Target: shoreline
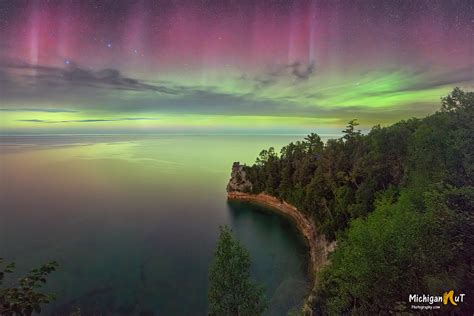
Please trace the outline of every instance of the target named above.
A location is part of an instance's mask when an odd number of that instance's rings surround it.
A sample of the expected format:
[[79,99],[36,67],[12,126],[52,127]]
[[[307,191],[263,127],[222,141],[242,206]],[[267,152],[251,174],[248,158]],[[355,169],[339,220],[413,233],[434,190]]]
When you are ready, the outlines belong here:
[[264,193],[256,194],[251,194],[234,191],[228,192],[228,200],[236,200],[260,204],[270,208],[284,216],[289,217],[296,226],[297,230],[303,235],[308,247],[309,253],[309,276],[312,283],[312,288],[307,298],[303,308],[303,312],[310,315],[312,314],[310,306],[314,298],[313,294],[318,280],[317,275],[321,268],[328,263],[328,254],[335,248],[335,242],[329,243],[323,235],[318,234],[313,222],[305,216],[294,206],[286,202],[281,201],[273,196]]

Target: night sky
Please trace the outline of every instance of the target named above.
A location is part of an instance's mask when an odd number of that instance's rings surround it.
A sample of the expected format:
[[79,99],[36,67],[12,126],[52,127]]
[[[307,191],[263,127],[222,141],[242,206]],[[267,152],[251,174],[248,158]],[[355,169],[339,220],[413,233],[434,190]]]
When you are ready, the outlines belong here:
[[184,1],[26,1],[2,0],[0,7],[0,131],[11,133],[42,133],[193,131],[251,131],[288,132],[338,130],[350,119],[357,118],[366,127],[433,113],[439,106],[439,98],[457,86],[473,90],[474,83],[474,1]]

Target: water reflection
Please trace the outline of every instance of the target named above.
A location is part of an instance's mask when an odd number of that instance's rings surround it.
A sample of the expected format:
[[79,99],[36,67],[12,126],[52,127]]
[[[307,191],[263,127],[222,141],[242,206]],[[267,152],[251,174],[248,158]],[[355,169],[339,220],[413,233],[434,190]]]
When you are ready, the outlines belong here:
[[233,160],[251,163],[261,149],[271,145],[278,147],[299,138],[294,136],[170,136],[162,137],[72,136],[1,138],[0,157],[0,256],[16,261],[20,272],[53,258],[60,262],[60,269],[52,277],[47,289],[58,294],[58,300],[44,312],[62,315],[80,305],[83,313],[172,315],[181,314],[205,314],[207,301],[207,272],[217,237],[219,225],[227,224],[232,226],[238,236],[252,253],[254,277],[266,286],[271,305],[270,314],[283,314],[299,303],[307,288],[304,244],[287,221],[278,216],[246,203],[226,203],[225,187]]

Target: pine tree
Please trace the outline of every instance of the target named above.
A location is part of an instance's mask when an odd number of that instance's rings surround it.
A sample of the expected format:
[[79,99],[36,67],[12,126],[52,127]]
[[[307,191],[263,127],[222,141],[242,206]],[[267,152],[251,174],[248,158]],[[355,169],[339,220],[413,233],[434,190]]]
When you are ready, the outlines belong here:
[[343,132],[344,135],[342,139],[349,140],[361,135],[361,131],[359,130],[355,130],[355,127],[359,125],[359,124],[357,121],[357,119],[354,119],[350,121],[349,120],[348,124]]
[[251,264],[249,252],[234,238],[230,229],[226,226],[220,228],[220,237],[211,267],[209,276],[210,280],[210,286],[208,294],[209,300],[209,315],[261,315],[266,308],[263,288],[252,282],[250,278],[250,268]]

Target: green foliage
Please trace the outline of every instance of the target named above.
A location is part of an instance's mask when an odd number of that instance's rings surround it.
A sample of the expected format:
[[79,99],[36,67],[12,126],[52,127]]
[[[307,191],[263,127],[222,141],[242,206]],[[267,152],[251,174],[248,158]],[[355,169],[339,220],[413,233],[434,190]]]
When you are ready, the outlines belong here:
[[359,137],[361,135],[361,131],[359,130],[355,130],[355,127],[359,125],[359,124],[356,119],[354,119],[350,121],[349,120],[348,124],[343,132],[344,136],[343,137],[346,141],[349,140]]
[[442,223],[437,219],[440,215],[433,211],[425,212],[418,212],[412,203],[409,194],[402,193],[398,201],[392,205],[392,197],[385,197],[378,201],[376,210],[365,219],[360,218],[352,221],[347,237],[342,241],[337,250],[331,258],[331,266],[326,268],[322,273],[320,288],[320,299],[324,301],[324,311],[329,314],[338,314],[349,312],[363,315],[377,313],[397,312],[405,309],[409,293],[428,293],[433,292],[426,281],[437,276],[452,258],[452,254],[449,250],[449,238],[445,235]]
[[[388,127],[375,126],[366,136],[356,129],[358,123],[354,120],[349,122],[340,139],[328,140],[324,146],[315,133],[302,140],[285,146],[279,155],[266,155],[253,166],[247,167],[250,182],[257,183],[253,193],[268,192],[294,205],[314,221],[318,230],[331,240],[338,239],[338,247],[331,258],[331,265],[322,271],[318,293],[319,312],[325,314],[353,313],[358,314],[388,313],[406,310],[407,293],[436,293],[451,287],[467,293],[473,292],[474,223],[474,94],[455,88],[450,95],[442,98],[441,111],[425,118],[402,121]],[[463,305],[460,311],[473,313],[468,306],[474,306],[474,301]]]
[[474,107],[474,92],[463,92],[460,88],[456,87],[448,96],[441,98],[442,103],[441,107],[442,111],[454,111],[465,110]]
[[252,282],[250,278],[250,268],[251,264],[249,252],[233,237],[231,230],[227,227],[221,227],[220,238],[214,256],[214,260],[210,268],[209,278],[210,280],[210,286],[208,294],[209,298],[209,315],[261,315],[266,308],[266,303],[264,299],[264,289]]
[[[51,302],[55,298],[53,294],[44,294],[37,291],[46,283],[46,278],[51,272],[55,271],[58,266],[57,262],[53,261],[44,265],[39,268],[31,270],[25,277],[19,279],[19,283],[16,287],[0,288],[0,315],[30,315],[34,312],[39,313],[41,312],[41,304],[46,304]],[[0,270],[0,285],[2,285],[6,275],[14,272],[15,264],[13,263],[9,263]],[[0,265],[3,264],[3,258],[0,258]]]

